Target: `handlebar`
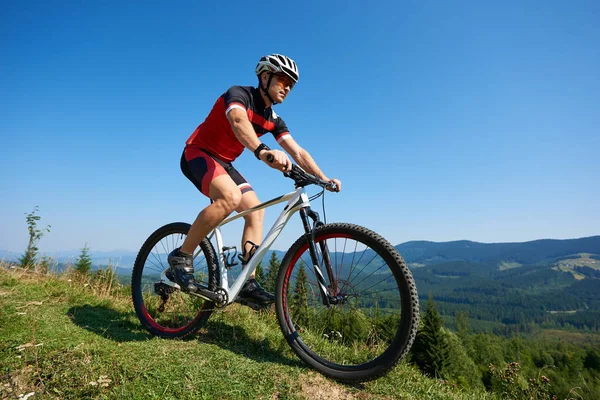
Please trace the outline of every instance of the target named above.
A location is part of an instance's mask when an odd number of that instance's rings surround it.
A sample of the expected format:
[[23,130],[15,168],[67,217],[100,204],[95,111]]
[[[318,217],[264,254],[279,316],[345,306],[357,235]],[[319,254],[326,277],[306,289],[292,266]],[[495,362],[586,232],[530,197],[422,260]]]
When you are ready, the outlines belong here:
[[[283,175],[288,178],[294,180],[296,188],[306,186],[312,184],[322,187],[326,189],[330,189],[336,192],[339,191],[335,183],[323,180],[314,175],[310,174],[306,172],[296,164],[292,164],[292,169],[288,172],[284,172]],[[272,163],[274,159],[273,154],[268,154],[266,159],[268,163]]]
[[303,187],[312,184],[322,187],[326,189],[330,189],[337,192],[338,191],[337,186],[335,183],[323,180],[314,175],[310,174],[306,172],[301,168],[297,165],[293,164],[292,169],[288,172],[283,173],[284,176],[294,180],[296,187]]

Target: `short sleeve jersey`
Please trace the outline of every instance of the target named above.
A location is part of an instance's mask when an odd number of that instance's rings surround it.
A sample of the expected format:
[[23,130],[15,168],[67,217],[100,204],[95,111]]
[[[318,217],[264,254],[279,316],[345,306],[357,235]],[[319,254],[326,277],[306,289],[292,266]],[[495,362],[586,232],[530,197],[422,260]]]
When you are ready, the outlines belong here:
[[188,147],[196,147],[206,150],[214,156],[226,162],[231,162],[242,154],[244,147],[234,134],[227,116],[232,109],[237,108],[245,111],[258,137],[270,131],[279,143],[291,137],[284,121],[269,107],[267,108],[257,88],[241,86],[233,86],[217,99],[211,111],[204,122],[200,124],[186,142]]

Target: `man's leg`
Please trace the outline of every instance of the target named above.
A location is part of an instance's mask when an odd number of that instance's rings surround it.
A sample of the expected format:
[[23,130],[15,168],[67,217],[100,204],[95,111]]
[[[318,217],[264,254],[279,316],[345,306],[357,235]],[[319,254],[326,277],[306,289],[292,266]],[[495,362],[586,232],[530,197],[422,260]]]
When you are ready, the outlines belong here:
[[210,197],[214,202],[200,212],[192,225],[184,242],[180,249],[183,253],[192,254],[201,241],[220,223],[235,210],[239,207],[243,197],[239,189],[229,175],[225,174],[218,176],[211,182],[209,192]]
[[180,285],[184,291],[195,292],[198,290],[198,284],[193,277],[194,272],[192,255],[199,244],[210,232],[232,212],[238,207],[241,201],[242,195],[240,190],[229,175],[223,174],[214,178],[210,184],[209,195],[215,201],[200,212],[190,229],[182,246],[169,254],[168,259],[170,268],[166,276]]
[[[264,289],[255,279],[255,274],[253,273],[243,287],[236,301],[249,306],[255,309],[261,309],[267,307],[275,301],[275,296]],[[242,252],[251,252],[251,244],[246,245],[246,241],[250,241],[259,246],[262,240],[262,231],[264,214],[264,210],[260,210],[251,213],[244,217],[245,221],[244,229],[242,237]],[[242,196],[242,200],[236,211],[241,212],[261,204],[254,191],[247,191]],[[247,261],[251,254],[245,254]]]
[[[263,228],[264,210],[259,210],[249,214],[244,217],[245,221],[242,237],[241,248],[242,254],[246,255],[246,261],[250,256],[251,246],[250,244],[246,245],[247,241],[249,241],[257,245],[261,245]],[[256,206],[260,204],[260,202],[255,192],[252,190],[244,193],[240,203],[236,210],[239,213]],[[250,278],[254,278],[255,274],[253,273]]]

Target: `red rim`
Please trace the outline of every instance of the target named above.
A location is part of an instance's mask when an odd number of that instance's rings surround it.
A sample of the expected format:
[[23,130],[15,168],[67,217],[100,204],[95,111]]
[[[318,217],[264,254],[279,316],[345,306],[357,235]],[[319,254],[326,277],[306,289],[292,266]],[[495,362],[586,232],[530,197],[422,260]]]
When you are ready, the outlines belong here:
[[201,316],[202,313],[206,304],[205,303],[196,316],[193,320],[179,328],[171,328],[165,327],[157,323],[154,319],[149,313],[143,302],[142,301],[141,308],[142,314],[144,315],[145,319],[149,322],[153,329],[160,331],[164,333],[178,333],[185,330],[194,325]]

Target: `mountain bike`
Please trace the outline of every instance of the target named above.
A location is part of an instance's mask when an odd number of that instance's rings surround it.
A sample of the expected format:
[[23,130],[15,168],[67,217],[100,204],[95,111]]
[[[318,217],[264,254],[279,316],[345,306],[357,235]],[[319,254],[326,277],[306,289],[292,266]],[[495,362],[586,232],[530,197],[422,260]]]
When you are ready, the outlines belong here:
[[[242,287],[294,214],[299,213],[305,232],[289,249],[283,258],[277,276],[275,292],[275,312],[282,332],[287,342],[300,359],[326,376],[345,382],[365,381],[375,379],[387,373],[407,354],[415,338],[419,319],[419,307],[417,291],[411,272],[397,250],[385,239],[371,230],[349,223],[322,223],[318,213],[310,207],[310,201],[324,194],[330,184],[294,165],[291,171],[283,174],[294,181],[295,190],[226,219],[201,242],[194,253],[195,280],[202,286],[195,294],[185,292],[166,276],[168,254],[182,244],[191,225],[182,222],[170,223],[158,229],[145,241],[136,258],[131,281],[133,305],[142,325],[154,335],[165,338],[184,338],[192,335],[205,325],[212,312],[233,304]],[[236,263],[237,248],[225,246],[221,228],[249,213],[285,202],[287,203],[260,245],[233,282],[229,283],[228,272]],[[321,193],[309,198],[305,188],[308,184],[322,187]]]

